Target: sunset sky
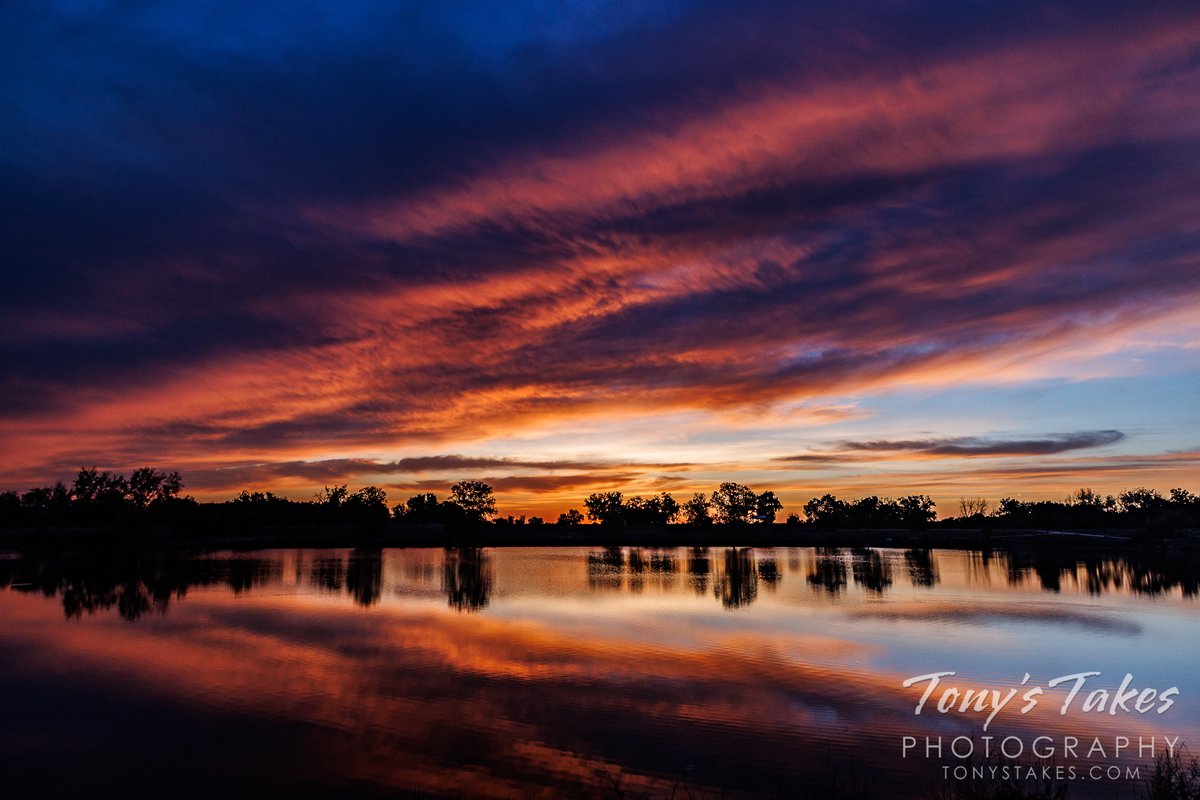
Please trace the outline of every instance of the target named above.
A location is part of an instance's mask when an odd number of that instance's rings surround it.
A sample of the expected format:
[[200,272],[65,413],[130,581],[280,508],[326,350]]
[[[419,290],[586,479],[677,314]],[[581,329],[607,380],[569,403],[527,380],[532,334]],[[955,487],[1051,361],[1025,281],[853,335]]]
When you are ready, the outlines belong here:
[[658,2],[443,0],[429,3],[149,2],[10,2],[0,6],[0,488],[26,490],[92,465],[124,472],[144,464],[181,471],[193,497],[224,500],[246,487],[305,498],[325,484],[382,485],[393,502],[470,477],[494,484],[502,513],[557,513],[597,490],[688,495],[730,479],[779,492],[788,514],[816,494],[932,494],[946,516],[964,495],[1059,499],[1075,488],[1200,487],[1200,7],[1194,2]]

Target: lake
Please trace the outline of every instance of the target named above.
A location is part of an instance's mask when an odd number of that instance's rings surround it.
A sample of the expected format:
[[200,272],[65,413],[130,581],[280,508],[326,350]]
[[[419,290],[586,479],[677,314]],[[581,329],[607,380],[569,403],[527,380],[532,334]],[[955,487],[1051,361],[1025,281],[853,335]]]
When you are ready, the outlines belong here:
[[[1200,621],[1196,565],[1180,558],[875,549],[493,548],[485,549],[283,550],[193,555],[165,551],[0,556],[0,783],[11,798],[28,794],[214,796],[599,797],[952,797],[965,788],[952,770],[1039,770],[1059,770],[1071,797],[1136,797],[1151,757],[1172,746],[1200,748]],[[1016,696],[982,729],[991,707],[959,709],[968,689],[996,702],[1016,688]],[[1142,709],[1115,699],[1128,673],[1130,690],[1156,692]],[[918,715],[913,712],[931,678],[903,685],[910,678],[946,672]],[[1091,672],[1063,714],[1073,679],[1049,688],[1049,680]],[[1024,695],[1035,686],[1045,690],[1023,715]]]

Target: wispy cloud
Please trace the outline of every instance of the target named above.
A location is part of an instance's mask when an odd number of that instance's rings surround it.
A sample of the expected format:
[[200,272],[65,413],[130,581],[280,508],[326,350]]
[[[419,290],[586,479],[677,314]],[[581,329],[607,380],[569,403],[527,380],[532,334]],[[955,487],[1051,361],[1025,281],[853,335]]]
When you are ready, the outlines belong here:
[[1125,438],[1125,434],[1115,430],[1102,430],[1049,435],[1034,439],[1003,439],[983,437],[961,437],[905,440],[844,441],[837,444],[840,449],[848,451],[862,451],[882,453],[913,453],[934,456],[1002,456],[1049,455],[1075,450],[1101,447],[1118,442]]

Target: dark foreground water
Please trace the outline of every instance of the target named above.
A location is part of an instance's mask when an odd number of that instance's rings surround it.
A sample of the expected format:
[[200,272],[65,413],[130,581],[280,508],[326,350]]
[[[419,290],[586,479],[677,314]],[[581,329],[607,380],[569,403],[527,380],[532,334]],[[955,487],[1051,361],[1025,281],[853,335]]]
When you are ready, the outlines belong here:
[[[945,797],[962,788],[945,768],[1051,768],[1068,781],[1070,797],[1136,797],[1140,783],[1128,773],[1176,742],[1200,748],[1200,619],[1195,566],[1175,558],[1017,556],[947,551],[768,549],[499,549],[478,550],[271,551],[201,556],[105,553],[79,557],[11,555],[0,560],[0,714],[0,790],[6,796],[356,796],[543,797]],[[937,711],[943,688],[1027,691],[1058,676],[1093,672],[1064,715],[1059,712],[1073,681],[1045,692],[1027,715],[1019,695],[982,731],[986,712]],[[1140,714],[1132,699],[1113,709],[1112,698],[1128,672],[1133,689],[1179,692],[1151,700]],[[904,688],[906,678],[951,670],[919,716],[913,712],[928,681]],[[1019,759],[981,754],[1002,744]]]

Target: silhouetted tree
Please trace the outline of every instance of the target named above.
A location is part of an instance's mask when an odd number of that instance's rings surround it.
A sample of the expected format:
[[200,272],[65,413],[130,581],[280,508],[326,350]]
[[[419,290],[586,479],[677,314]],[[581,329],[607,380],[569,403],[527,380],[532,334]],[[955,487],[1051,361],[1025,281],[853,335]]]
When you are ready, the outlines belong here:
[[344,503],[348,496],[348,492],[347,485],[344,484],[331,487],[326,486],[316,494],[314,499],[317,504],[332,508],[338,508]]
[[1175,505],[1186,508],[1190,507],[1195,508],[1200,508],[1200,497],[1188,490],[1179,487],[1170,489],[1170,502]]
[[[383,525],[387,520],[386,493],[370,485],[351,493],[345,484],[326,487],[309,501],[294,501],[265,492],[245,490],[226,504],[199,504],[193,498],[178,497],[184,484],[179,474],[141,466],[129,478],[93,467],[80,469],[70,487],[60,483],[23,492],[0,492],[0,525],[43,528],[58,525],[84,526],[103,525],[141,532],[152,526],[192,532],[233,528],[344,523]],[[1051,530],[1136,529],[1139,539],[1200,527],[1200,497],[1178,486],[1167,494],[1140,486],[1113,498],[1083,487],[1061,501],[1025,501],[1004,497],[989,516],[987,499],[961,498],[960,516],[941,521],[941,526]],[[755,494],[747,485],[725,482],[710,497],[698,492],[682,506],[668,494],[624,499],[620,492],[595,493],[585,503],[588,518],[606,525],[664,525],[680,519],[693,526],[711,523],[713,508],[724,524],[773,523],[782,507],[773,490]],[[930,497],[917,494],[893,500],[872,495],[848,502],[828,494],[805,503],[803,510],[809,524],[824,528],[925,528],[936,520],[936,506]],[[479,480],[456,483],[450,500],[439,502],[434,494],[418,494],[393,509],[397,522],[469,526],[496,514],[492,488]],[[558,525],[579,525],[584,516],[575,508],[558,516]],[[536,519],[507,517],[496,524],[538,524]],[[790,514],[788,525],[800,525],[800,516]]]
[[439,502],[433,493],[422,493],[408,498],[404,504],[398,504],[393,510],[393,514],[396,519],[408,523],[417,524],[437,522]]
[[1111,496],[1102,497],[1090,488],[1081,488],[1067,497],[1067,505],[1074,505],[1097,510],[1112,510],[1116,505],[1116,499]]
[[779,511],[782,509],[782,504],[778,499],[773,491],[766,491],[756,496],[755,500],[754,515],[756,521],[762,524],[773,524]]
[[496,515],[496,505],[491,486],[481,481],[475,480],[465,480],[454,484],[451,488],[449,502],[460,507],[465,513],[469,522],[478,523]]
[[107,506],[119,506],[129,497],[129,484],[123,476],[105,471],[100,473],[93,467],[81,469],[77,475],[72,491],[72,497],[75,502],[84,505]]
[[623,503],[620,515],[624,523],[634,525],[665,525],[671,523],[679,514],[679,504],[667,493],[663,493],[658,496],[645,499],[639,496],[631,497]]
[[264,505],[279,502],[287,502],[282,498],[278,497],[270,492],[251,492],[247,490],[242,490],[230,503],[242,505]]
[[819,498],[812,499],[804,505],[803,510],[809,522],[822,528],[838,528],[845,524],[848,508],[847,504],[831,494],[827,494]]
[[[33,489],[20,496],[18,505],[28,523],[43,526],[64,523],[71,508],[71,492],[60,480],[52,487],[42,487]],[[15,493],[9,493],[16,497]]]
[[605,492],[590,494],[584,502],[588,518],[603,525],[614,526],[623,524],[625,510],[621,492]]
[[388,519],[386,491],[374,486],[368,486],[362,488],[346,497],[341,506],[343,514],[351,521],[361,526],[370,527],[377,527],[383,525]]
[[705,493],[695,493],[692,498],[683,504],[682,509],[683,518],[687,524],[696,526],[709,525],[713,522],[710,512],[710,501]]
[[1195,757],[1187,757],[1175,751],[1168,753],[1161,753],[1155,757],[1152,770],[1148,776],[1144,778],[1143,790],[1138,796],[1140,800],[1200,800],[1200,761]]
[[868,496],[852,502],[842,501],[829,493],[819,498],[814,498],[804,505],[804,511],[810,523],[823,528],[889,528],[904,526],[917,530],[925,527],[936,517],[933,500],[923,495],[912,495],[897,500]]
[[716,512],[716,518],[719,523],[729,525],[744,524],[748,522],[751,515],[755,510],[758,496],[747,486],[731,482],[723,482],[711,496],[711,502]]
[[997,509],[997,517],[1010,527],[1023,527],[1027,522],[1029,515],[1029,509],[1026,503],[1014,498],[1005,497],[1000,500]]
[[966,518],[978,516],[986,516],[989,509],[989,501],[983,497],[961,497],[959,501],[959,507],[960,517]]
[[1166,500],[1160,492],[1142,487],[1120,493],[1118,498],[1121,510],[1126,513],[1133,514],[1144,514],[1161,508],[1166,504]]
[[901,512],[901,517],[905,525],[914,530],[921,530],[927,527],[936,517],[935,504],[933,500],[925,495],[911,495],[900,498],[898,502]]
[[576,526],[582,524],[583,520],[583,514],[576,509],[570,509],[566,512],[558,516],[556,524],[562,526]]
[[148,467],[143,467],[133,471],[129,479],[128,490],[130,500],[139,508],[147,508],[152,504],[176,497],[183,487],[183,482],[179,472],[163,473]]

